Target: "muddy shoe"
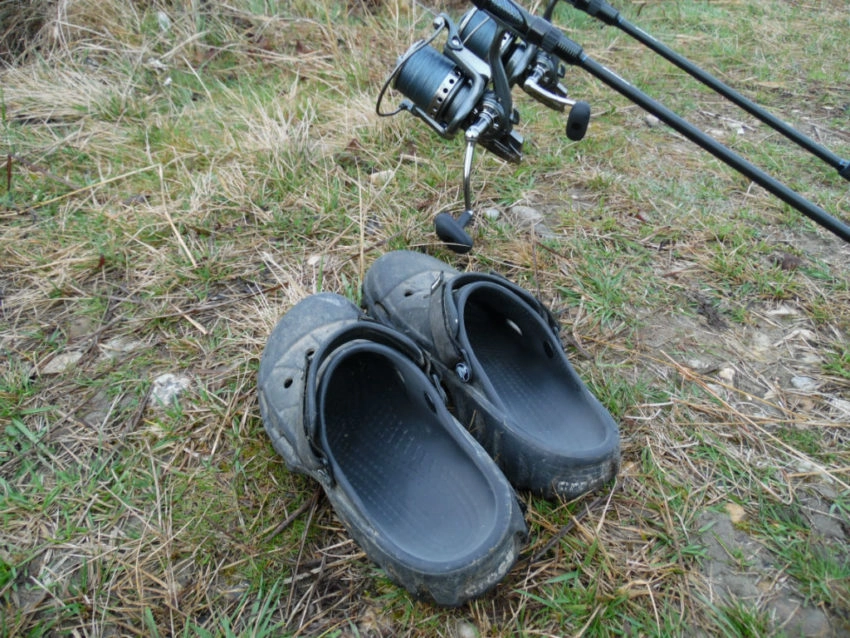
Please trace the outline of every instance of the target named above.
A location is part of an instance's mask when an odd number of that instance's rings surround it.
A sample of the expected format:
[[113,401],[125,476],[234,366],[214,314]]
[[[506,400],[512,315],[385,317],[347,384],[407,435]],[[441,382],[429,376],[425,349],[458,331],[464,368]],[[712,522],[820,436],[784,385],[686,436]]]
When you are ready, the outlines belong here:
[[419,347],[396,331],[369,320],[346,298],[325,292],[305,299],[285,314],[274,329],[263,354],[258,378],[260,410],[266,431],[291,470],[307,474],[320,482],[338,516],[360,547],[398,583],[415,595],[451,607],[481,594],[501,580],[514,563],[527,530],[513,489],[489,456],[448,411],[430,373],[428,359]]
[[619,432],[613,418],[580,380],[565,355],[555,319],[530,293],[498,276],[473,273],[461,273],[441,261],[421,253],[399,251],[382,255],[365,274],[362,299],[370,316],[405,333],[431,354],[457,415],[494,458],[514,485],[548,497],[572,498],[599,487],[614,477],[619,465]]

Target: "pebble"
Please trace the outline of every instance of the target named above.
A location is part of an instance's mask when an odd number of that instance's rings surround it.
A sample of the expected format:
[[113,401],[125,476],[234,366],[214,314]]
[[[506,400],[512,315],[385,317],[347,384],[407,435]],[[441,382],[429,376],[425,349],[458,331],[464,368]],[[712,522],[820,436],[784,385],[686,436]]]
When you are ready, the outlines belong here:
[[171,28],[172,24],[171,20],[167,14],[163,11],[158,11],[156,15],[159,28],[163,32],[168,32]]
[[533,226],[542,222],[543,220],[543,215],[536,209],[529,206],[519,205],[515,205],[510,208],[509,211],[519,225],[524,225]]
[[790,381],[792,387],[798,390],[810,392],[815,390],[817,387],[817,382],[813,378],[805,376],[793,376]]
[[369,177],[370,182],[374,185],[379,186],[386,184],[394,175],[394,170],[382,170],[370,174]]
[[120,336],[109,340],[100,346],[101,351],[107,358],[114,359],[122,355],[131,353],[145,346],[142,342],[126,337]]
[[829,400],[829,402],[832,408],[840,413],[844,416],[850,416],[850,401],[838,398],[839,397],[834,397]]
[[458,621],[455,635],[459,638],[480,638],[480,633],[474,624],[464,621]]
[[728,384],[734,384],[735,377],[736,373],[735,369],[731,367],[727,367],[720,370],[717,374],[718,377]]
[[490,207],[482,211],[483,216],[492,221],[495,221],[499,219],[501,215],[500,209],[494,207]]
[[166,407],[172,405],[177,399],[191,384],[191,380],[185,376],[166,373],[155,378],[153,382],[150,394],[150,404],[156,407]]
[[75,351],[63,352],[56,355],[46,364],[40,370],[41,375],[48,375],[59,374],[64,372],[76,364],[82,357],[83,352]]
[[544,222],[544,215],[537,209],[529,206],[521,205],[515,205],[509,208],[508,212],[516,226],[525,229],[532,230],[537,236],[545,238],[551,238],[557,236],[553,232]]

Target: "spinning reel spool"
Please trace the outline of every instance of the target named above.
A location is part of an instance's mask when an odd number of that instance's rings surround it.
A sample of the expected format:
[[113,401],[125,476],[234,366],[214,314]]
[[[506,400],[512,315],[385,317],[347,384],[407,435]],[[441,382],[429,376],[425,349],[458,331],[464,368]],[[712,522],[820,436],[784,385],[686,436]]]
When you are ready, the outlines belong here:
[[[585,135],[590,117],[590,105],[569,99],[560,79],[564,76],[564,67],[551,55],[509,33],[483,11],[474,9],[464,15],[457,27],[445,13],[437,16],[431,36],[414,44],[399,60],[379,94],[376,110],[379,115],[388,116],[407,111],[422,120],[441,137],[451,140],[462,128],[466,143],[463,168],[464,211],[456,218],[444,211],[435,217],[435,228],[439,238],[457,252],[466,253],[472,248],[473,241],[465,229],[473,218],[472,197],[470,182],[475,146],[479,144],[508,162],[517,163],[522,159],[523,138],[512,127],[519,122],[519,114],[512,108],[511,87],[518,84],[530,95],[548,107],[561,112],[571,107],[565,132],[571,140],[581,140]],[[393,112],[382,112],[380,107],[390,86],[406,97]],[[446,40],[442,52],[431,46],[445,30]]]

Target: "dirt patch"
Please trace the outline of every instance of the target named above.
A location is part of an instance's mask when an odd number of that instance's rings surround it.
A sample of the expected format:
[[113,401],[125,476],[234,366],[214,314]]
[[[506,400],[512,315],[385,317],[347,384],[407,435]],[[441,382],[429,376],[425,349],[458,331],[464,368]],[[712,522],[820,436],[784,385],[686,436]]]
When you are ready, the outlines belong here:
[[[737,514],[726,512],[706,511],[698,517],[698,539],[705,549],[705,556],[701,565],[701,573],[705,580],[701,585],[708,589],[704,594],[712,605],[727,606],[743,605],[766,617],[773,631],[796,636],[840,636],[849,629],[845,619],[833,616],[824,608],[812,605],[800,591],[800,585],[785,573],[785,565],[761,543],[739,526],[743,521],[732,523]],[[830,508],[821,497],[808,494],[800,502],[800,513],[807,518],[817,543],[833,551],[844,552],[841,548],[847,537],[840,519],[822,514]]]

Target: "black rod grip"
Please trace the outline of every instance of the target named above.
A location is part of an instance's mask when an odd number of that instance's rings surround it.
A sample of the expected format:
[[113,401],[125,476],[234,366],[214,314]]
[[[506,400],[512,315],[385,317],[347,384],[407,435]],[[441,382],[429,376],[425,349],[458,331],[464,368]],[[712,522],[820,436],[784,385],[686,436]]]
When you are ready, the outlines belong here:
[[582,47],[575,42],[564,36],[562,32],[551,23],[542,17],[530,14],[522,7],[511,0],[472,0],[473,4],[511,32],[518,35],[528,43],[555,55],[568,64],[579,64],[584,55]]
[[[533,17],[525,9],[510,0],[472,0],[473,4],[479,9],[486,12],[494,19],[505,27],[524,38],[528,29],[528,18]],[[530,44],[538,44],[533,42]]]

